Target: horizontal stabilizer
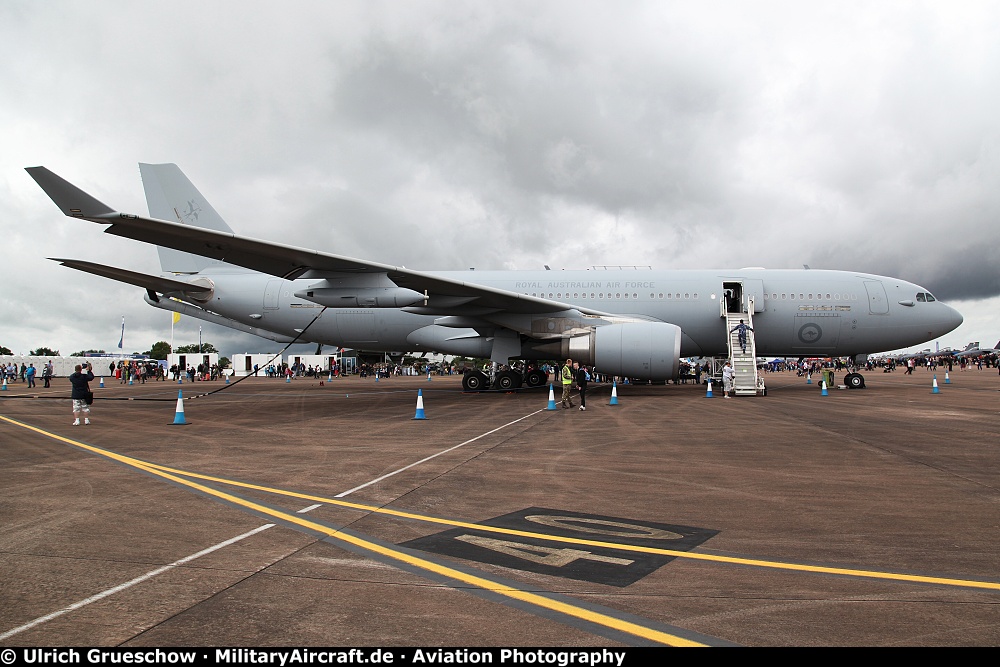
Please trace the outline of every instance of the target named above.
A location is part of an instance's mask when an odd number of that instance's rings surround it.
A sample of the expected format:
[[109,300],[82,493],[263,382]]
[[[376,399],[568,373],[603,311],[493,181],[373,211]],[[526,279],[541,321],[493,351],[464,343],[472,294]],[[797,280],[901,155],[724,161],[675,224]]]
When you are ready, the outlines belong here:
[[196,294],[200,292],[208,292],[209,290],[199,285],[135,272],[114,267],[78,260],[50,258],[64,266],[121,282],[152,290],[163,294],[180,293]]
[[67,217],[92,218],[114,213],[116,211],[44,167],[34,167],[25,169]]

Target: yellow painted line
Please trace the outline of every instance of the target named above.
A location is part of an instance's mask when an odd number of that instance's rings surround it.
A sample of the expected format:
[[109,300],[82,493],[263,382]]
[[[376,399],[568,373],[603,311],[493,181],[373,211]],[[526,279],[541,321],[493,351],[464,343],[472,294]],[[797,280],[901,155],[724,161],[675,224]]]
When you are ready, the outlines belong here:
[[793,563],[708,554],[563,536],[492,526],[419,514],[366,504],[284,490],[202,474],[188,472],[153,464],[144,464],[156,469],[185,476],[243,488],[401,518],[484,532],[601,548],[652,554],[712,562],[795,571],[958,587],[967,587],[1000,591],[1000,583],[956,578],[950,578]]
[[[284,490],[207,475],[184,471],[134,459],[130,459],[145,468],[238,487],[395,517],[478,531],[601,548],[667,556],[686,559],[772,569],[873,579],[1000,591],[1000,582],[919,575],[848,568],[802,564],[674,550],[654,547],[559,536],[542,533],[497,527],[424,515],[371,505]],[[22,423],[0,416],[4,420],[72,444],[121,460],[128,458],[75,442]]]
[[0,415],[0,420],[22,427],[39,434],[120,462],[138,469],[265,515],[291,523],[340,541],[372,552],[393,560],[474,586],[481,589],[648,640],[671,646],[706,646],[700,643],[597,612],[589,610],[505,585],[390,548],[334,529],[309,520],[297,514],[287,513],[252,502],[158,469],[154,465],[61,436]]

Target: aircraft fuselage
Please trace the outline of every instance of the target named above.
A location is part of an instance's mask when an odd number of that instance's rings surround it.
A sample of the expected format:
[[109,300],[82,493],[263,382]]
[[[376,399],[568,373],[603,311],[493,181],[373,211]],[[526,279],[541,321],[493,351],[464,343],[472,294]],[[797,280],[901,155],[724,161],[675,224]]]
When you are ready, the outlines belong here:
[[[758,354],[772,356],[844,356],[877,352],[919,344],[947,333],[963,321],[957,311],[938,301],[925,302],[914,297],[928,291],[913,283],[877,275],[825,270],[662,270],[619,270],[438,272],[433,275],[553,300],[618,315],[650,318],[681,327],[681,356],[719,356],[727,353],[727,337],[720,304],[728,285],[740,284],[742,309],[751,306]],[[487,356],[492,345],[482,327],[434,324],[448,318],[413,313],[399,308],[330,308],[296,296],[318,282],[312,279],[284,280],[266,274],[222,271],[201,273],[215,283],[215,293],[205,308],[231,319],[293,338],[313,321],[300,340],[360,349],[422,351]],[[535,356],[527,347],[521,356],[530,358]]]

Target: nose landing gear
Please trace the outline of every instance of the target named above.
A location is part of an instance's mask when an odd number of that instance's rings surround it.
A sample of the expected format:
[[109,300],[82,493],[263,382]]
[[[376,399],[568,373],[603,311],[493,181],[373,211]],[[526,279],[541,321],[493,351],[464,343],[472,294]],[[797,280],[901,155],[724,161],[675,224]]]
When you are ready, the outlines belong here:
[[865,388],[865,382],[864,377],[859,373],[853,372],[846,375],[844,379],[844,382],[847,387],[851,389],[861,389]]

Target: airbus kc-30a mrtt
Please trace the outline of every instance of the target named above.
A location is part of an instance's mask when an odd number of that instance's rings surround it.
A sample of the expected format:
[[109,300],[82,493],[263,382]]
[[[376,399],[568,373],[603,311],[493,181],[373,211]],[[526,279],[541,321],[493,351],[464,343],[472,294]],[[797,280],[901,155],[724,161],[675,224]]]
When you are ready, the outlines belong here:
[[[150,217],[118,212],[41,166],[26,169],[65,215],[107,225],[106,233],[157,245],[163,274],[155,276],[77,260],[59,259],[66,266],[145,288],[148,304],[281,342],[301,341],[374,351],[417,351],[490,358],[495,363],[572,357],[606,374],[656,380],[677,378],[680,356],[727,356],[754,368],[755,355],[803,357],[858,356],[920,344],[954,330],[964,318],[918,285],[890,277],[842,271],[741,269],[693,270],[624,269],[545,271],[420,271],[237,236],[175,164],[139,164]],[[533,386],[546,382],[542,372],[503,371],[491,378],[478,372],[465,375],[464,388]],[[732,332],[741,318],[752,328],[749,351],[743,353]],[[849,386],[864,386],[862,376],[853,373],[845,380]]]

